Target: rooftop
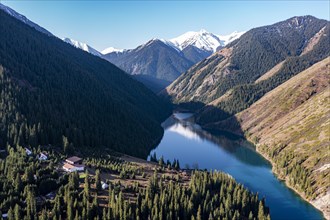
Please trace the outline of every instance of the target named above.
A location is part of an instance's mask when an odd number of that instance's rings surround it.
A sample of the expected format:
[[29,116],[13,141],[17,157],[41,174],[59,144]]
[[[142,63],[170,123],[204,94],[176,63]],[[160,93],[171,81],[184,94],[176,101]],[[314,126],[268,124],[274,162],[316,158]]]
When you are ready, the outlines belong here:
[[74,165],[66,163],[63,165],[63,168],[68,169],[72,169],[78,167],[84,167],[84,165]]
[[74,163],[82,160],[83,159],[76,156],[72,156],[74,157],[67,158],[66,161],[70,161]]

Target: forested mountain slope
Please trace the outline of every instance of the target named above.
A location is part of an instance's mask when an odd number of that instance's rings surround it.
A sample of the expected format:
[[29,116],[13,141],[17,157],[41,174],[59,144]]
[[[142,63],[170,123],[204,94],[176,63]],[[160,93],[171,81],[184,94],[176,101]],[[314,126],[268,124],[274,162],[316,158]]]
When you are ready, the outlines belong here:
[[330,126],[330,111],[329,107],[330,99],[330,58],[328,57],[312,66],[271,91],[250,107],[245,110],[226,120],[207,125],[210,127],[226,130],[247,136],[249,140],[255,142],[259,151],[274,163],[273,170],[290,185],[319,208],[323,210],[329,218],[330,211],[328,205],[329,199],[330,185],[329,181],[330,175],[330,165],[329,150],[330,142],[329,138]]
[[[245,109],[259,99],[266,93],[287,80],[296,74],[328,56],[330,51],[330,26],[329,21],[321,20],[311,16],[304,16],[300,17],[295,17],[272,25],[256,28],[249,31],[244,34],[237,40],[228,45],[208,58],[195,65],[171,84],[162,95],[169,95],[175,103],[196,102],[202,103],[206,106],[199,113],[198,120],[200,124],[205,124],[224,119],[229,116]],[[279,69],[268,77],[255,83],[255,81],[265,74],[281,62],[284,62]]]
[[59,39],[45,35],[0,10],[0,58],[1,72],[0,87],[1,97],[0,146],[2,147],[8,144],[34,147],[45,144],[60,145],[64,142],[66,149],[89,147],[107,147],[119,151],[145,157],[154,143],[159,140],[163,131],[159,123],[169,115],[169,107],[161,102],[156,95],[115,66],[102,59],[75,48]]
[[158,93],[168,86],[170,83],[169,81],[158,79],[152,76],[148,75],[136,75],[132,76],[134,79],[142,83],[148,88],[152,91],[157,94]]

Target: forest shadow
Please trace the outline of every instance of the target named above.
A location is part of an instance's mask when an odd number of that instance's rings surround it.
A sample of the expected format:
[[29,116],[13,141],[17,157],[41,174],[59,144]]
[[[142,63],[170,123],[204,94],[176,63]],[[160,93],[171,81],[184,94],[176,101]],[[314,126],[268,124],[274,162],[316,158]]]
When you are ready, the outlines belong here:
[[158,95],[166,101],[171,103],[172,105],[173,112],[189,112],[194,113],[194,122],[200,125],[202,128],[207,130],[212,133],[218,133],[220,132],[237,136],[244,137],[244,133],[241,127],[239,122],[235,116],[235,115],[225,111],[222,109],[213,105],[206,105],[205,103],[198,101],[193,101],[178,103],[173,103],[172,97],[168,93],[166,89],[163,89]]

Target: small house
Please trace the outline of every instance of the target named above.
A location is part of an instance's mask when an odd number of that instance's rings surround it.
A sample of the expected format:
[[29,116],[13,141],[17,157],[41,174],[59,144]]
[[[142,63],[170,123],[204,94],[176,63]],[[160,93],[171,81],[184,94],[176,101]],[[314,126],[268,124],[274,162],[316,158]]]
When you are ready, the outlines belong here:
[[68,172],[72,172],[79,171],[77,172],[81,171],[84,171],[85,167],[83,164],[74,164],[66,163],[63,165],[63,169]]
[[66,162],[73,165],[76,164],[82,164],[82,158],[76,157],[78,156],[74,156],[69,158],[68,159],[67,157]]
[[28,156],[32,154],[32,151],[30,149],[26,148],[25,149],[26,153]]
[[78,156],[72,156],[74,157],[67,158],[64,163],[63,168],[65,171],[70,172],[80,171],[84,171],[85,167],[82,163],[82,158],[76,157]]
[[48,159],[48,157],[46,153],[40,153],[39,158],[40,161],[43,161]]

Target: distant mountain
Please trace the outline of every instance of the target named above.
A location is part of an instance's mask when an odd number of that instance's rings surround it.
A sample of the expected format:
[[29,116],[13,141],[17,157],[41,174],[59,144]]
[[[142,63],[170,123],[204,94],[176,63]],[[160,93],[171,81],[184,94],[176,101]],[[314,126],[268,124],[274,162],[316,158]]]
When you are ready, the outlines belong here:
[[235,32],[227,36],[222,36],[216,35],[206,31],[206,30],[203,29],[198,32],[193,32],[191,31],[184,34],[178,37],[168,40],[171,42],[178,48],[182,51],[183,50],[188,47],[192,46],[199,49],[200,50],[208,51],[213,53],[214,52],[220,47],[222,47],[226,45],[234,40],[239,38],[244,32]]
[[183,53],[172,47],[163,41],[158,39],[152,39],[146,43],[134,49],[128,50],[111,52],[111,53],[103,55],[104,58],[113,63],[127,72],[133,75],[147,75],[159,79],[168,81],[172,81],[176,79],[180,74],[194,64],[184,56]]
[[74,46],[92,54],[103,58],[116,65],[131,75],[143,75],[146,77],[134,77],[144,84],[154,92],[164,89],[166,85],[175,80],[179,75],[187,70],[193,65],[209,56],[218,49],[239,38],[244,32],[235,32],[226,36],[221,36],[210,33],[202,29],[198,32],[188,32],[178,37],[169,40],[159,39],[153,39],[142,45],[141,45],[134,49],[117,49],[113,47],[107,48],[100,52],[85,43],[80,42],[69,38],[63,38],[64,41]]
[[163,95],[169,95],[175,103],[199,103],[199,106],[204,105],[199,111],[197,118],[200,124],[205,124],[220,120],[245,109],[263,96],[264,94],[290,78],[296,74],[328,56],[330,49],[330,32],[330,22],[310,16],[303,16],[299,17],[294,17],[284,21],[271,25],[252,29],[244,34],[237,40],[230,43],[219,51],[195,65],[183,74],[168,87]]
[[186,58],[194,63],[194,64],[204,59],[226,45],[239,38],[245,32],[235,32],[229,35],[225,36],[215,35],[203,29],[198,32],[194,32],[190,31],[176,38],[169,40],[170,44],[169,45],[173,46],[183,53]]
[[142,83],[152,91],[157,94],[158,93],[170,84],[171,82],[164,80],[158,79],[152,76],[148,75],[133,75],[133,78],[138,81]]
[[64,148],[65,152],[71,154],[73,149],[80,151],[106,148],[141,157],[146,158],[151,149],[162,136],[163,130],[160,124],[170,113],[170,108],[153,93],[120,69],[105,60],[77,49],[57,38],[48,35],[41,32],[1,10],[0,11],[0,104],[1,119],[0,124],[0,146],[24,146],[36,148],[41,145],[50,145]]
[[36,30],[41,32],[50,36],[54,36],[54,35],[42,27],[41,27],[35,23],[31,21],[24,16],[20,14],[14,10],[9,7],[4,5],[0,3],[0,10],[2,10],[8,14],[12,16],[26,24],[36,29]]
[[196,32],[188,32],[176,38],[170,40],[158,39],[153,39],[142,45],[134,49],[126,50],[120,50],[112,47],[105,49],[102,53],[104,58],[113,63],[127,72],[133,75],[146,75],[154,78],[171,82],[193,65],[209,56],[219,48],[231,42],[239,37],[244,32],[234,32],[233,34],[226,36],[218,36],[203,30]]
[[[161,86],[167,85],[167,82],[171,82],[193,65],[209,56],[218,49],[238,38],[244,33],[242,32],[235,32],[226,36],[215,35],[204,30],[197,32],[188,32],[176,38],[169,40],[157,39],[153,39],[145,44],[133,49],[128,50],[124,49],[117,49],[110,47],[100,52],[87,44],[68,38],[63,38],[63,41],[70,44],[75,47],[105,59],[116,65],[128,73],[134,75],[145,75],[149,77],[141,77],[139,80],[154,91],[165,88]],[[12,9],[0,3],[0,9],[12,16],[18,19],[37,30],[50,36],[54,36],[50,32],[29,20],[24,16],[18,13]],[[157,83],[154,86],[151,82]],[[159,79],[159,81],[154,79]]]
[[65,42],[70,44],[77,48],[78,48],[94,55],[102,57],[102,54],[98,51],[85,43],[79,42],[79,41],[68,38],[63,38],[62,40]]
[[101,51],[101,52],[103,55],[111,53],[121,53],[125,51],[124,49],[117,49],[113,47],[108,47],[110,48],[107,48]]

